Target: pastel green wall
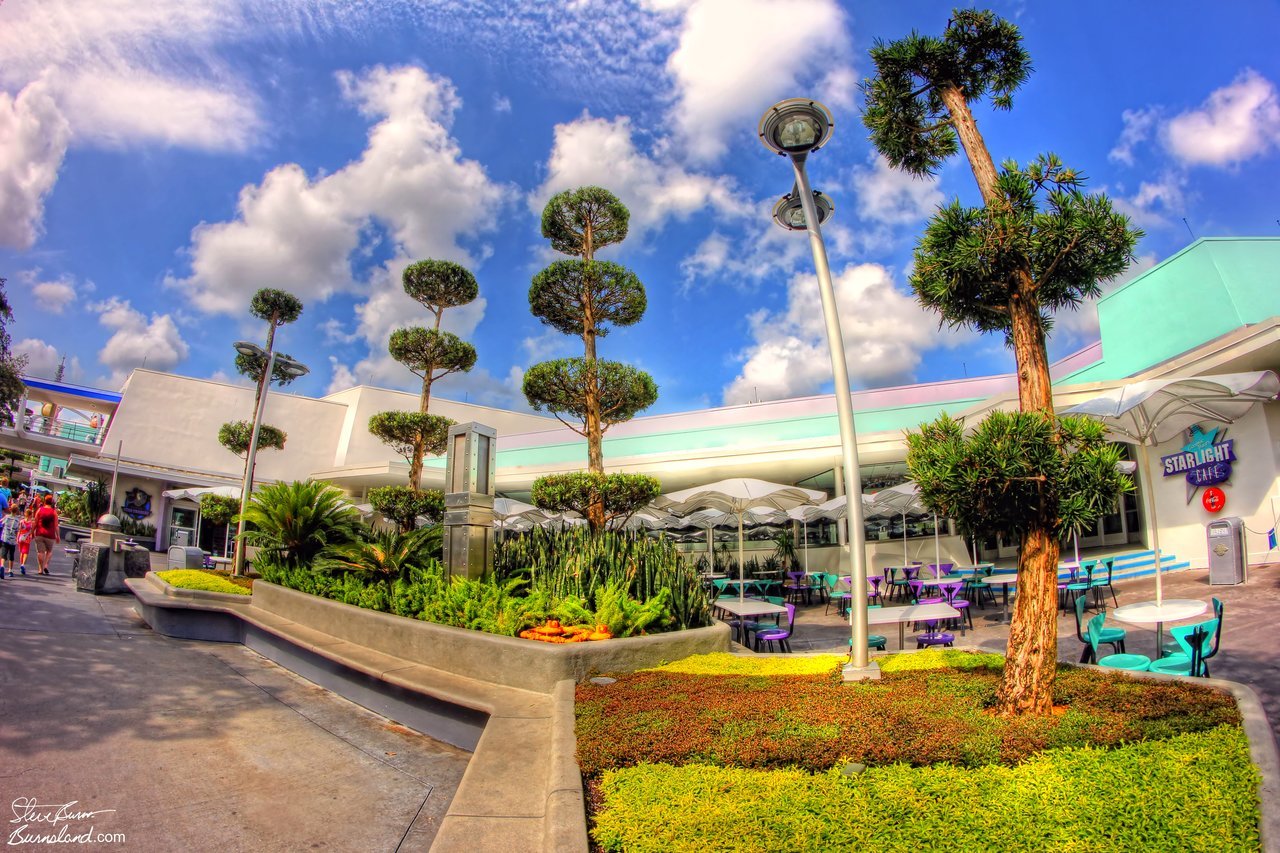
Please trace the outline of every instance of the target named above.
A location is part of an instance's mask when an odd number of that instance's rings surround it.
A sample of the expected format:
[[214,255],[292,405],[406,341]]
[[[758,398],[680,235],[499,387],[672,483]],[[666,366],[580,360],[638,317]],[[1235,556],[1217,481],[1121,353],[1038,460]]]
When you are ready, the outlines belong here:
[[1211,238],[1198,241],[1099,301],[1098,312],[1103,359],[1059,380],[1060,385],[1126,378],[1243,326],[1280,314],[1280,238]]

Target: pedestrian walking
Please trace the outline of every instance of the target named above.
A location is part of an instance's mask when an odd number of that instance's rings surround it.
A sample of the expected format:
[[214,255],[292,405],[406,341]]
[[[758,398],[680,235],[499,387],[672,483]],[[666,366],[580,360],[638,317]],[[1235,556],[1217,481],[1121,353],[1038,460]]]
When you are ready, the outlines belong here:
[[28,504],[23,511],[22,521],[19,526],[17,541],[17,562],[20,573],[25,576],[25,566],[34,533],[34,521],[35,507]]
[[42,505],[35,514],[33,539],[36,546],[38,567],[37,574],[50,575],[49,566],[53,548],[58,538],[58,523],[59,517],[54,505],[53,495],[46,495]]
[[17,536],[21,521],[16,504],[10,504],[5,510],[2,523],[0,523],[0,576],[4,576],[6,572],[10,578],[14,576]]

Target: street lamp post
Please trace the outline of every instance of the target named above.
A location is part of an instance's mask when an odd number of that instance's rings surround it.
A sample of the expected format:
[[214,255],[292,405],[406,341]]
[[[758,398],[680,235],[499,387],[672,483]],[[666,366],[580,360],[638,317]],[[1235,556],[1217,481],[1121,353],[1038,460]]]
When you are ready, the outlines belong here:
[[235,350],[243,355],[265,359],[265,365],[258,402],[254,415],[243,480],[237,535],[237,544],[234,563],[234,575],[245,574],[245,549],[243,543],[245,528],[244,515],[253,484],[260,429],[272,378],[277,362],[285,372],[297,378],[310,372],[307,367],[294,359],[273,351],[269,353],[258,345],[245,341],[237,341],[234,345]]
[[824,105],[810,99],[794,98],[775,103],[762,117],[758,130],[762,143],[775,153],[789,157],[795,174],[795,187],[773,208],[774,221],[787,230],[806,230],[809,235],[819,287],[832,366],[847,500],[848,538],[852,594],[850,604],[851,656],[844,672],[845,681],[879,677],[879,666],[869,660],[866,585],[865,539],[860,471],[849,381],[843,340],[827,254],[820,226],[835,210],[828,198],[811,190],[805,167],[806,157],[830,140],[833,128],[832,117]]

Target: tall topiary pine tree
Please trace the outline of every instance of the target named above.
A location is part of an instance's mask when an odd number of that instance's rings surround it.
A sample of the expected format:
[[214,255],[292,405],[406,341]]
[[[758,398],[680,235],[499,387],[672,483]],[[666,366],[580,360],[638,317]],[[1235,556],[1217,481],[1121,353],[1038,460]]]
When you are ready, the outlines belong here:
[[[1047,420],[1046,440],[1059,447],[1064,440],[1054,415],[1045,338],[1054,311],[1072,308],[1100,293],[1099,281],[1117,276],[1131,261],[1140,235],[1103,195],[1082,192],[1083,177],[1048,154],[1023,167],[1010,160],[997,169],[976,124],[972,106],[988,97],[996,109],[1010,110],[1014,93],[1031,73],[1031,62],[1017,27],[988,11],[957,9],[941,37],[914,34],[894,42],[877,42],[871,52],[876,74],[864,83],[864,120],[874,144],[893,166],[919,176],[932,174],[962,145],[985,205],[966,209],[957,200],[933,217],[916,250],[911,284],[919,300],[952,326],[1002,332],[1015,353],[1020,411]],[[1050,713],[1056,663],[1058,531],[1062,494],[1050,488],[1035,493],[1022,527],[1018,591],[998,706],[1002,714]],[[925,429],[923,442],[942,432]]]

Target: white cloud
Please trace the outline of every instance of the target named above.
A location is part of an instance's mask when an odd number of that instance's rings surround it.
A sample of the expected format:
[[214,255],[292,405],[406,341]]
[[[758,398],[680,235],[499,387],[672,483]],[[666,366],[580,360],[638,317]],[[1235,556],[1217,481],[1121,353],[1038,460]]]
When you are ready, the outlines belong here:
[[[941,347],[952,347],[973,339],[971,333],[939,331],[936,316],[922,309],[912,296],[896,287],[888,270],[877,263],[846,266],[834,279],[835,295],[840,314],[850,380],[855,387],[874,387],[911,380],[924,352]],[[762,309],[747,317],[753,342],[739,355],[743,365],[739,375],[722,392],[725,405],[816,394],[831,380],[831,366],[818,287],[815,276],[801,273],[787,282],[787,308],[774,314]]]
[[709,208],[722,217],[742,217],[746,202],[739,197],[732,179],[726,176],[713,177],[688,171],[668,161],[648,156],[636,147],[630,119],[624,116],[611,121],[585,115],[573,121],[556,126],[554,145],[548,160],[545,181],[529,198],[529,209],[539,215],[548,199],[557,192],[586,185],[605,186],[630,209],[630,234],[638,236],[661,228],[668,219],[684,220]]
[[858,167],[853,170],[852,186],[857,196],[857,211],[859,216],[874,223],[894,226],[915,225],[931,217],[945,200],[936,178],[918,178],[902,170],[893,169],[883,155],[872,155],[869,167]]
[[794,92],[800,84],[824,82],[823,93],[845,101],[851,99],[850,72],[828,73],[823,82],[806,78],[815,67],[842,63],[850,52],[844,14],[836,0],[690,0],[681,4],[665,0],[648,4],[658,10],[683,9],[678,44],[667,60],[667,71],[675,86],[674,102],[669,113],[681,149],[698,161],[712,161],[726,151],[730,137],[749,139],[760,116],[769,105]]
[[[448,128],[460,102],[450,82],[415,67],[376,67],[360,75],[340,74],[337,82],[343,94],[366,117],[381,119],[371,128],[362,156],[333,173],[310,179],[298,164],[283,164],[267,174],[261,183],[242,189],[236,219],[199,226],[192,233],[190,276],[166,278],[166,285],[187,291],[200,311],[242,314],[253,292],[264,286],[288,290],[304,301],[323,300],[337,292],[363,290],[372,296],[360,309],[360,335],[381,348],[390,329],[413,321],[423,310],[399,291],[399,273],[410,258],[446,258],[473,265],[476,259],[460,245],[463,238],[494,227],[494,213],[507,201],[509,190],[490,181],[479,163],[464,159]],[[349,260],[373,225],[385,229],[396,249],[393,260],[369,282],[356,282]]]
[[1184,112],[1170,120],[1163,129],[1163,141],[1172,155],[1185,164],[1229,167],[1274,149],[1280,140],[1280,98],[1273,83],[1252,69],[1244,69],[1231,84],[1213,91],[1199,109]]
[[23,250],[33,246],[42,229],[44,199],[55,185],[70,135],[70,127],[44,81],[35,81],[24,88],[14,97],[0,90],[0,244]]
[[[40,339],[34,338],[26,338],[14,344],[12,350],[15,355],[27,357],[27,365],[24,371],[26,375],[42,378],[53,379],[64,356],[56,347]],[[82,377],[83,371],[78,358],[72,355],[65,363],[64,380],[75,382]]]
[[1186,188],[1187,176],[1179,170],[1170,170],[1162,174],[1157,180],[1140,182],[1137,192],[1129,196],[1118,193],[1111,198],[1116,210],[1130,217],[1137,226],[1144,228],[1172,227],[1176,225],[1175,218],[1182,216],[1187,206]]
[[99,353],[99,361],[113,372],[106,381],[112,388],[121,385],[133,369],[142,366],[157,370],[170,370],[187,357],[189,350],[171,316],[167,314],[154,314],[149,317],[133,308],[128,300],[113,297],[102,302],[90,304],[87,308],[99,314],[99,323],[114,332]]
[[1148,138],[1160,113],[1158,107],[1135,110],[1125,110],[1122,114],[1123,129],[1119,138],[1108,155],[1109,160],[1130,166],[1134,164],[1133,149]]
[[264,126],[251,96],[195,81],[158,76],[139,69],[131,69],[124,73],[95,71],[74,75],[61,90],[59,99],[73,121],[77,138],[91,144],[119,147],[139,142],[146,142],[216,151],[248,149],[260,136]]

